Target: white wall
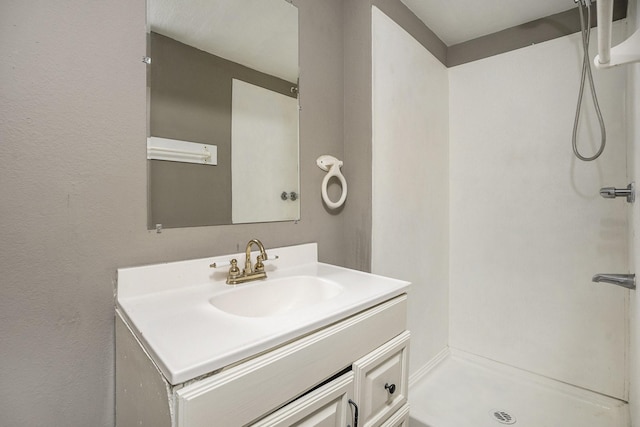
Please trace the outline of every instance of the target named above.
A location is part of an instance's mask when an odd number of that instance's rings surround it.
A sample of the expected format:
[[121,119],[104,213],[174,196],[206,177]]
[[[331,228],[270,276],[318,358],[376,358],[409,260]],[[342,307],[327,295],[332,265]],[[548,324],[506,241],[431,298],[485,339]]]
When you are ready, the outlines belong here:
[[[628,65],[627,96],[628,162],[629,169],[628,174],[630,180],[640,183],[640,64]],[[630,293],[631,298],[630,323],[630,394],[629,398],[632,426],[640,426],[640,291],[636,290]],[[640,204],[636,202],[630,212],[630,228],[632,235],[630,242],[630,259],[631,271],[638,275],[637,281],[640,281]],[[636,28],[640,28],[640,9],[635,1],[631,1],[629,13],[630,21],[629,36]]]
[[447,69],[406,32],[375,7],[372,12],[373,66],[373,143],[372,270],[376,273],[412,281],[409,302],[409,328],[412,332],[411,369],[413,373],[446,347],[448,342],[448,84]]
[[[570,143],[580,74],[580,35],[576,34],[450,69],[450,174],[451,267],[450,272],[451,346],[479,355],[615,397],[626,398],[625,381],[628,291],[622,288],[590,282],[593,273],[627,272],[627,203],[623,200],[605,200],[598,196],[600,186],[626,186],[625,97],[625,69],[595,71],[599,99],[607,125],[608,145],[602,158],[587,164],[574,159]],[[585,153],[592,149],[587,142],[600,136],[593,127],[580,133]],[[615,33],[620,35],[624,27],[617,23]]]

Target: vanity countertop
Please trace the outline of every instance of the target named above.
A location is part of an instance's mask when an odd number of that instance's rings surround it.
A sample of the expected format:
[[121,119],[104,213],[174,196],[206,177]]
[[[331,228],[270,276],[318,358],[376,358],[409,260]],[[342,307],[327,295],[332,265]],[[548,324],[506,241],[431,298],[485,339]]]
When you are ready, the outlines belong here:
[[[117,309],[170,383],[176,385],[215,371],[287,342],[364,310],[389,299],[407,292],[410,283],[323,263],[317,262],[317,244],[314,243],[266,250],[269,257],[278,256],[278,260],[265,262],[268,279],[228,286],[225,282],[228,268],[210,269],[211,262],[228,263],[231,258],[236,258],[241,265],[244,261],[244,253],[216,257],[122,269],[118,269]],[[340,285],[341,290],[337,295],[310,305],[279,314],[256,317],[239,316],[220,310],[210,303],[213,297],[250,287],[263,286],[272,280],[310,276]]]

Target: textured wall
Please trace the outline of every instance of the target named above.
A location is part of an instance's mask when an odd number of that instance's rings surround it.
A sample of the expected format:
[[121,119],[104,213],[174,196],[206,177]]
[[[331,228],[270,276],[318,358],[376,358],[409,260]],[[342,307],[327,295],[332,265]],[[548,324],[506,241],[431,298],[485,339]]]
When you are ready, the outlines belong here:
[[[626,186],[625,101],[625,68],[593,71],[607,128],[608,144],[601,159],[587,163],[576,160],[571,149],[571,137],[581,66],[580,33],[448,69],[450,70],[450,158],[451,268],[450,272],[451,346],[614,397],[625,398],[625,373],[627,337],[626,311],[628,291],[618,287],[590,282],[594,273],[627,271],[627,205],[624,200],[604,200],[598,195],[601,186]],[[599,131],[590,100],[585,103],[579,140],[582,152],[590,153],[599,142]],[[614,37],[619,37],[624,29],[619,22],[614,27]]]
[[344,164],[342,171],[348,183],[348,198],[340,211],[344,211],[345,231],[343,243],[345,248],[346,266],[364,271],[371,270],[371,100],[371,0],[349,0],[344,2],[344,119],[349,125],[344,127]]
[[111,2],[74,0],[62,2],[5,0],[0,7],[0,270],[2,274],[0,290],[0,424],[28,426],[113,426],[114,399],[113,296],[116,267],[209,256],[234,251],[252,237],[260,237],[268,247],[318,241],[321,260],[338,264],[343,263],[342,219],[323,210],[319,189],[323,172],[315,166],[315,159],[326,152],[342,155],[343,111],[342,1],[299,0],[301,83],[301,176],[302,220],[298,223],[259,224],[166,230],[160,234],[146,230],[146,136],[145,67],[140,58],[145,55],[145,2],[117,0]]

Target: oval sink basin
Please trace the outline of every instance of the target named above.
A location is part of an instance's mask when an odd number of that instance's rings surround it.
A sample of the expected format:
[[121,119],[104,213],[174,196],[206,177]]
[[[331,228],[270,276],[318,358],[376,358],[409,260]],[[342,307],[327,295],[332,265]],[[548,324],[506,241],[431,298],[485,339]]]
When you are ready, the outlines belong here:
[[244,287],[240,287],[213,297],[209,301],[212,305],[220,310],[234,315],[248,317],[265,317],[285,314],[291,311],[310,306],[337,296],[343,289],[340,285],[334,282],[312,276],[294,276],[277,279],[269,279]]

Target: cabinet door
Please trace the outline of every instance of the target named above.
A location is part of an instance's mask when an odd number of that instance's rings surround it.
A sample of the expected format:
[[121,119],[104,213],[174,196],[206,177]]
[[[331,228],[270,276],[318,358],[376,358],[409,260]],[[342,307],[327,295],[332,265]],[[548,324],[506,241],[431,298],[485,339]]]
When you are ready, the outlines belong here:
[[409,332],[406,331],[354,363],[353,368],[355,375],[355,400],[360,406],[360,427],[378,427],[394,413],[407,403],[408,387],[408,376]]
[[385,422],[380,427],[409,427],[409,405],[405,404],[402,408],[397,411]]
[[252,427],[287,427],[291,426],[302,427],[341,427],[352,425],[351,412],[348,401],[353,392],[353,372],[349,372],[333,381],[303,396],[256,423],[252,424]]

